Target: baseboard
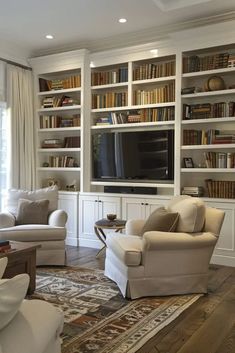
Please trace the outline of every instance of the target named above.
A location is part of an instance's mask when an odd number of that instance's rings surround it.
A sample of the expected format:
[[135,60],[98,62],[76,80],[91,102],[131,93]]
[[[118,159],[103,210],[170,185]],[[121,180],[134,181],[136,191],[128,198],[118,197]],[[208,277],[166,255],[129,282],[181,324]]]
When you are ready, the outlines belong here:
[[72,246],[76,246],[77,248],[78,244],[78,239],[76,238],[68,238],[67,236],[66,241],[66,245]]
[[213,255],[210,263],[213,264],[225,266],[228,266],[235,267],[235,257],[220,255]]
[[89,239],[79,238],[78,242],[79,244],[79,246],[88,247],[98,249],[100,249],[104,246],[103,245],[98,239],[96,240]]

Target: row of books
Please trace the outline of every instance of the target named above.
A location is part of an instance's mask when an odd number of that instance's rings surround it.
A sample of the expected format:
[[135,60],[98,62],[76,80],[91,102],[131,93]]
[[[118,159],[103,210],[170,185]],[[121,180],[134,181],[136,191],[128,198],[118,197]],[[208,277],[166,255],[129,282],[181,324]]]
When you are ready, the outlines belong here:
[[12,247],[11,246],[10,241],[6,240],[0,240],[0,253],[4,253],[10,251]]
[[157,78],[161,77],[174,76],[175,74],[175,61],[169,61],[171,62],[157,63],[149,63],[143,64],[133,69],[133,80],[143,80]]
[[77,167],[77,164],[74,157],[69,156],[65,155],[67,156],[49,156],[49,163],[48,167]]
[[54,128],[73,127],[76,127],[80,126],[80,115],[77,115],[77,114],[70,117],[64,117],[52,115],[50,116],[45,116],[47,115],[40,116],[40,127],[41,129]]
[[161,107],[163,108],[139,109],[141,110],[122,112],[111,112],[109,113],[105,116],[98,117],[96,120],[96,125],[104,125],[128,123],[152,122],[163,121],[174,121],[175,110],[174,107]]
[[117,83],[126,82],[128,81],[128,68],[126,67],[121,67],[114,70],[105,71],[97,72],[92,72],[91,77],[91,85],[93,86],[100,85],[113,84]]
[[53,97],[47,97],[43,98],[42,103],[42,108],[50,108],[68,106],[79,105],[80,103],[80,99],[76,99],[71,97],[65,96],[64,95],[60,97],[55,96]]
[[156,103],[174,102],[175,100],[175,87],[174,80],[172,83],[165,85],[161,87],[154,88],[153,90],[136,90],[133,95],[133,100],[135,105],[153,104]]
[[218,198],[225,198],[234,199],[235,197],[235,181],[217,181],[210,179],[206,179],[205,182],[208,194],[209,197]]
[[215,152],[204,152],[205,163],[207,168],[235,168],[235,153]]
[[74,75],[76,76],[71,76],[64,79],[59,79],[47,80],[43,78],[39,78],[39,86],[40,92],[48,91],[53,90],[59,90],[63,89],[76,88],[81,86],[81,75]]
[[228,144],[235,143],[235,130],[217,130],[211,129],[207,131],[205,130],[197,130],[191,129],[189,130],[183,130],[183,145],[198,145],[219,144]]
[[220,53],[209,55],[203,56],[199,56],[195,55],[183,58],[183,73],[187,73],[194,72],[210,70],[217,69],[226,68],[228,67],[229,59],[230,54],[227,52],[223,52],[225,53]]
[[68,136],[70,137],[66,137],[63,139],[44,139],[41,144],[41,147],[44,148],[79,148],[80,146],[80,136]]
[[97,109],[113,107],[117,107],[126,106],[127,104],[127,92],[108,92],[104,94],[93,94],[92,97],[92,109]]
[[221,102],[217,103],[213,103],[193,104],[189,105],[187,104],[183,104],[183,120],[196,119],[221,118],[219,117],[234,117],[235,115],[235,102],[230,102],[228,103],[224,102]]

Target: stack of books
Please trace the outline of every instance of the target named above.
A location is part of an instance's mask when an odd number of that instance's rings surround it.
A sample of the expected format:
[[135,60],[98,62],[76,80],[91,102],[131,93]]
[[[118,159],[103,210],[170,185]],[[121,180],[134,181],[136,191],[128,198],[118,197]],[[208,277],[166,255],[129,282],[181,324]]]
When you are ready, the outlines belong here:
[[4,253],[7,252],[11,249],[11,245],[9,241],[7,240],[0,240],[0,253]]
[[187,195],[197,197],[203,196],[204,192],[204,191],[203,187],[199,186],[185,186],[182,191],[182,195]]

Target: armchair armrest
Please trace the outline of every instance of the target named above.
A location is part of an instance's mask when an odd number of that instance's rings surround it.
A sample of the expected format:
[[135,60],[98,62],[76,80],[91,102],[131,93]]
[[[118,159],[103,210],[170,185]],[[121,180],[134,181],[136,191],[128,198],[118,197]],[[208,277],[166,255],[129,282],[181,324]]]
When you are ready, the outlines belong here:
[[15,217],[9,212],[3,212],[5,213],[0,213],[0,229],[3,228],[7,228],[15,226]]
[[192,249],[208,247],[213,246],[216,244],[218,238],[214,234],[209,232],[197,233],[190,234],[186,233],[166,232],[154,231],[144,233],[143,238],[144,242],[143,251],[154,250],[165,250]]
[[140,235],[140,232],[145,222],[145,220],[141,219],[132,219],[127,221],[125,229],[126,229],[126,234],[129,235]]
[[55,210],[49,215],[48,222],[49,225],[59,227],[65,227],[67,220],[67,213],[65,211],[61,210]]

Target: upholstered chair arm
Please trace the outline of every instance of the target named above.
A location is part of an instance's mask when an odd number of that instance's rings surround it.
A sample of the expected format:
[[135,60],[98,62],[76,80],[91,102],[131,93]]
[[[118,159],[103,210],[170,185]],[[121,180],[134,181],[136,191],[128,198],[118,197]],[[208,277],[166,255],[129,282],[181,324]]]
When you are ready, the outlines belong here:
[[49,215],[48,222],[49,225],[59,227],[65,227],[67,220],[67,213],[65,211],[61,210],[55,210]]
[[8,262],[8,258],[6,257],[4,257],[0,259],[0,279],[1,279],[3,275]]
[[5,213],[0,213],[0,229],[3,228],[7,228],[15,226],[15,217],[9,212],[3,212]]
[[142,229],[145,222],[145,220],[139,219],[132,219],[127,221],[125,229],[126,229],[126,234],[129,235],[140,235],[141,229]]
[[214,234],[209,232],[199,233],[192,233],[190,234],[177,232],[179,233],[169,232],[152,231],[144,233],[143,238],[144,245],[143,246],[143,251],[160,250],[177,250],[192,249],[196,249],[214,246],[216,243],[218,238]]

